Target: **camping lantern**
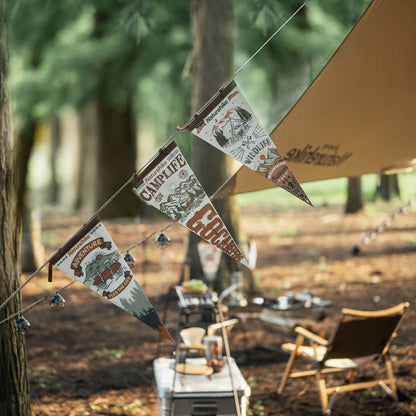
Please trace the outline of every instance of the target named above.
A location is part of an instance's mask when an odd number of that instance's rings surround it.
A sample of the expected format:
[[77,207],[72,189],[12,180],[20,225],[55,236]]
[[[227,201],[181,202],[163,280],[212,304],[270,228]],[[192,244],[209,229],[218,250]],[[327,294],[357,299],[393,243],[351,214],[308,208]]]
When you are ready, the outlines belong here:
[[165,234],[162,232],[161,231],[159,235],[156,239],[155,242],[156,246],[160,247],[161,248],[165,248],[169,246],[171,242],[170,238]]
[[136,260],[128,251],[124,257],[124,260],[131,269],[134,268]]
[[22,315],[18,320],[15,325],[15,328],[18,333],[22,335],[26,334],[30,328],[30,324],[28,320],[26,320]]
[[59,310],[63,309],[65,305],[65,299],[58,293],[56,293],[53,297],[50,302],[50,305],[51,309],[56,311]]

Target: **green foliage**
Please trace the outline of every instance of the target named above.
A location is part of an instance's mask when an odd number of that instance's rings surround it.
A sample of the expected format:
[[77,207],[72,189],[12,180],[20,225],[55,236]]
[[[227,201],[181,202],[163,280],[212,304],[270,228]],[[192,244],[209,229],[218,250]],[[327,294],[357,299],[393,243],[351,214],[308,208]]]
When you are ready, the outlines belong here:
[[261,400],[256,400],[252,406],[250,406],[248,414],[250,415],[248,416],[264,416],[265,414],[265,409],[263,404]]
[[[31,0],[19,0],[14,3],[11,22],[12,86],[16,116],[23,119],[28,117],[45,118],[53,111],[70,107],[80,108],[104,89],[109,99],[122,106],[128,94],[133,96],[140,119],[153,126],[154,133],[161,140],[175,128],[177,123],[184,123],[189,117],[190,80],[188,70],[192,48],[192,42],[188,2],[137,0],[63,0],[57,1]],[[258,109],[263,122],[273,126],[303,91],[344,37],[367,3],[326,0],[321,2],[311,2],[274,38],[241,75],[241,82]],[[241,65],[302,3],[294,0],[242,0],[236,3],[236,64]],[[182,140],[184,145],[191,143],[188,137]]]
[[[185,124],[190,115],[190,72],[192,68],[192,40],[189,7],[189,2],[163,0],[156,2],[149,0],[16,0],[13,4],[11,16],[11,86],[16,127],[24,124],[27,119],[45,120],[53,113],[73,108],[77,111],[101,93],[115,105],[122,107],[132,99],[138,123],[140,141],[155,136],[153,147],[161,145],[175,130],[177,124]],[[305,90],[353,26],[369,1],[322,0],[318,2],[309,2],[284,29],[275,36],[238,76],[237,80],[258,117],[268,130],[276,126]],[[235,64],[237,69],[284,23],[303,2],[299,0],[239,0],[236,4]],[[192,159],[192,137],[186,132],[179,136],[178,143],[189,163]],[[326,193],[316,196],[315,203],[325,203]]]
[[[157,133],[166,131],[166,120],[171,122],[174,117],[188,113],[187,99],[188,89],[183,87],[178,94],[173,92],[178,84],[191,44],[189,33],[189,18],[186,3],[172,4],[165,0],[161,2],[120,0],[116,1],[101,1],[91,0],[81,1],[63,0],[58,2],[37,0],[20,0],[14,7],[11,25],[12,76],[11,83],[14,100],[14,115],[24,120],[29,117],[40,119],[48,117],[50,113],[70,107],[79,108],[99,94],[104,93],[114,105],[123,106],[132,95],[141,115],[155,123]],[[170,112],[172,117],[162,117]]]
[[96,349],[92,351],[92,356],[96,358],[103,358],[112,362],[112,361],[116,361],[120,359],[124,356],[124,351],[125,349],[123,345],[120,345],[118,349],[111,349],[104,347],[100,349]]

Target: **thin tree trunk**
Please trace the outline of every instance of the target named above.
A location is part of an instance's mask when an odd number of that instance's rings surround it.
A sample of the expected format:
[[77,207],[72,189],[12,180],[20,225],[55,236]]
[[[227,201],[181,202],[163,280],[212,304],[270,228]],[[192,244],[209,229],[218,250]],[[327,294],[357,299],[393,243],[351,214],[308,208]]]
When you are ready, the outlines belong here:
[[[96,208],[98,208],[133,175],[135,171],[136,153],[136,138],[131,103],[130,101],[124,108],[119,108],[109,103],[104,95],[100,95],[98,98],[97,118],[99,143],[97,153],[98,161],[97,159],[96,198]],[[138,214],[140,206],[140,201],[134,194],[131,189],[126,189],[107,207],[102,216],[107,218],[130,217],[134,217]]]
[[35,121],[32,119],[28,119],[25,123],[23,127],[19,132],[16,139],[16,153],[18,162],[15,167],[16,171],[17,179],[17,215],[23,219],[26,202],[26,181],[29,163],[30,158],[34,144],[34,140],[36,125]]
[[348,192],[347,201],[345,209],[345,213],[355,213],[361,210],[364,206],[361,187],[361,177],[353,177],[348,179]]
[[50,195],[50,202],[53,204],[57,204],[59,200],[59,188],[57,168],[58,164],[58,151],[60,146],[61,140],[61,125],[59,117],[56,114],[51,117],[51,172]]
[[18,162],[15,167],[17,178],[17,208],[16,215],[21,218],[22,224],[21,268],[23,272],[30,273],[34,272],[43,261],[44,249],[41,240],[41,228],[40,221],[35,221],[30,205],[27,200],[28,199],[26,183],[27,176],[30,157],[33,149],[36,124],[34,120],[31,119],[26,121],[25,125],[17,135],[16,146],[16,155]]
[[97,165],[98,131],[96,101],[92,101],[83,109],[79,115],[78,122],[79,152],[77,160],[78,170],[76,189],[75,209],[79,210],[84,209],[88,211],[94,211],[96,204],[96,199]]
[[[194,36],[193,84],[192,93],[192,111],[196,111],[233,75],[234,27],[234,0],[193,0],[191,4]],[[212,195],[225,181],[230,175],[231,171],[230,158],[223,153],[198,138],[194,136],[193,149],[193,169],[208,195]],[[214,201],[215,207],[232,235],[238,243],[239,223],[239,213],[238,208],[233,197]],[[188,262],[190,266],[190,277],[204,279],[197,250],[197,244],[201,239],[191,232],[188,249]],[[216,281],[216,289],[219,290],[230,283],[230,273],[239,269],[239,264],[228,256],[223,254],[219,274],[222,278]]]
[[[103,78],[105,64],[110,66],[111,62],[102,62],[102,71],[98,75],[100,80],[99,91],[97,98],[97,135],[98,141],[96,154],[97,158],[96,194],[95,209],[99,208],[134,174],[136,167],[136,131],[133,113],[133,90],[129,83],[119,82],[119,98],[115,100],[114,93],[108,84],[108,80]],[[103,218],[133,217],[137,216],[141,204],[139,199],[134,194],[131,189],[124,189],[100,215]],[[109,16],[106,4],[97,3],[95,14],[95,25],[93,37],[101,38],[105,32],[109,20]],[[133,47],[130,55],[122,62],[119,71],[120,79],[128,74],[135,51]],[[131,41],[126,38],[126,42]]]
[[[10,116],[8,94],[6,84],[8,57],[8,0],[0,0],[0,277],[0,299],[6,299],[19,285],[20,270],[19,265],[19,256],[21,217],[17,215],[15,202],[16,200],[15,162],[12,154],[10,132]],[[17,335],[12,320],[7,323],[0,325],[0,414],[11,416],[31,416],[30,395],[26,363],[25,339]],[[18,295],[0,311],[0,321],[21,309],[21,299]]]
[[398,175],[396,174],[388,175],[380,174],[379,179],[375,193],[374,200],[379,196],[385,201],[390,201],[394,195],[395,196],[400,197],[400,191],[398,179]]

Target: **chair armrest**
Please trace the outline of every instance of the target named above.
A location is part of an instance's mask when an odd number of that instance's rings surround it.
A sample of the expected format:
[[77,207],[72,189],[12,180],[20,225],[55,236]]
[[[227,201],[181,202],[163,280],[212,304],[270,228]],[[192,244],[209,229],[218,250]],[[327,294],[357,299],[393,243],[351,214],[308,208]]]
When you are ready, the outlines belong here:
[[214,335],[215,331],[221,329],[221,327],[228,328],[226,329],[231,330],[233,326],[240,322],[240,320],[236,318],[233,318],[228,320],[221,322],[209,325],[207,329],[207,335],[209,336]]
[[327,340],[309,331],[302,327],[297,327],[295,328],[295,332],[299,335],[301,335],[310,340],[324,346],[326,346],[330,343]]
[[347,315],[351,316],[367,318],[374,317],[382,317],[394,314],[400,313],[404,314],[409,307],[410,306],[408,302],[404,302],[391,308],[382,310],[372,311],[367,311],[344,308],[342,310],[343,315]]

